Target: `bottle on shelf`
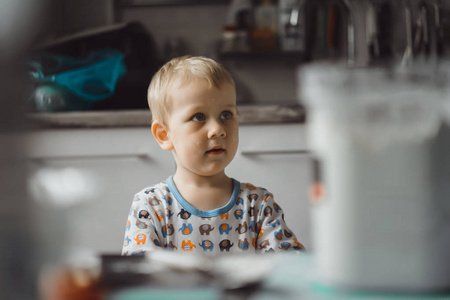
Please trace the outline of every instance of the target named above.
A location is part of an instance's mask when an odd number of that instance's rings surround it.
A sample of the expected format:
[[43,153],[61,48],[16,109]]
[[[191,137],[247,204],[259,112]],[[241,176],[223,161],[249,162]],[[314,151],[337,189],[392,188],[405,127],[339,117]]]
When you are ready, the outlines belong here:
[[278,17],[278,10],[276,5],[270,0],[263,0],[261,4],[257,5],[254,10],[254,26],[251,37],[252,51],[257,52],[273,52],[279,50],[277,37]]

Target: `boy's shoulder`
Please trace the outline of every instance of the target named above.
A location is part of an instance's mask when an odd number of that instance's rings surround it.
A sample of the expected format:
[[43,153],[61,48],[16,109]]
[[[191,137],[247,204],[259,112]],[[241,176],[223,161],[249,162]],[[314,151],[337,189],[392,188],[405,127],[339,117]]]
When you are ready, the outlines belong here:
[[245,183],[240,183],[240,193],[241,197],[244,196],[248,198],[250,200],[256,200],[258,199],[265,200],[268,198],[273,198],[273,196],[271,192],[266,189],[266,188],[255,185],[251,183],[243,182]]
[[241,191],[246,191],[253,192],[251,191],[258,192],[267,192],[267,189],[263,187],[258,186],[248,182],[240,182],[238,181],[240,184]]
[[148,186],[144,188],[136,194],[154,194],[158,192],[170,192],[167,182],[166,183],[166,180],[159,183]]
[[152,185],[146,187],[141,190],[135,194],[134,199],[134,201],[144,200],[148,200],[150,198],[154,198],[163,199],[167,196],[166,195],[170,193],[170,190],[166,181],[162,181],[162,182]]

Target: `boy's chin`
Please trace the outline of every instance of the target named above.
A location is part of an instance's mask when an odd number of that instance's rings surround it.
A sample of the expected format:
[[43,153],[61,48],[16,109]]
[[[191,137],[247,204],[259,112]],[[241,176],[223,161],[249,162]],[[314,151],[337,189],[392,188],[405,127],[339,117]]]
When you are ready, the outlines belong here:
[[208,170],[204,170],[200,172],[196,173],[199,175],[204,177],[208,177],[223,176],[225,175],[225,168],[223,167],[221,168]]

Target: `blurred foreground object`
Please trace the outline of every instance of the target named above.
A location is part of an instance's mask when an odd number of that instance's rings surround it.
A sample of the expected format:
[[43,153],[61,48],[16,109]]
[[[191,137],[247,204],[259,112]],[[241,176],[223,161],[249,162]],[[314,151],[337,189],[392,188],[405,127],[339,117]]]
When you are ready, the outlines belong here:
[[41,271],[39,289],[40,287],[40,296],[42,300],[97,300],[104,299],[103,290],[99,283],[99,278],[91,269],[73,268],[60,266],[60,267],[47,268],[42,273]]
[[186,299],[221,299],[220,295],[230,295],[235,292],[243,299],[248,299],[243,296],[257,292],[259,286],[274,268],[276,263],[280,258],[274,255],[236,255],[222,256],[183,254],[166,251],[156,251],[139,256],[101,255],[95,264],[86,265],[82,263],[60,264],[46,269],[41,273],[39,284],[41,295],[44,300],[89,300],[106,299],[110,300],[141,299],[177,299],[182,296]]
[[27,194],[26,183],[26,172],[23,135],[26,129],[25,119],[27,91],[26,73],[24,62],[30,46],[41,24],[41,15],[43,11],[43,5],[42,1],[25,0],[21,1],[11,0],[0,0],[0,7],[0,149],[0,240],[0,299],[28,300],[37,298],[35,282],[39,266],[40,249],[37,245],[38,241],[35,230],[35,212],[32,203]]
[[111,300],[192,299],[198,300],[229,299],[276,299],[337,300],[345,299],[422,300],[427,299],[440,300],[449,299],[450,294],[400,293],[365,293],[336,289],[318,282],[314,255],[306,253],[282,253],[274,255],[266,254],[237,254],[226,256],[199,255],[162,251],[158,252],[147,252],[145,256],[133,256],[103,255],[97,265],[92,265],[88,268],[75,264],[49,269],[41,274],[41,291],[45,292],[43,300],[96,300],[100,299]]
[[323,189],[322,199],[316,199],[313,208],[313,229],[314,245],[320,280],[324,283],[344,288],[383,291],[437,291],[450,289],[450,262],[446,258],[450,252],[450,187],[450,139],[449,114],[445,110],[450,100],[450,92],[443,87],[447,84],[448,67],[440,70],[428,65],[401,71],[397,70],[350,68],[340,66],[319,64],[299,69],[300,99],[305,101],[309,109],[309,133],[312,148],[320,164],[320,178]]

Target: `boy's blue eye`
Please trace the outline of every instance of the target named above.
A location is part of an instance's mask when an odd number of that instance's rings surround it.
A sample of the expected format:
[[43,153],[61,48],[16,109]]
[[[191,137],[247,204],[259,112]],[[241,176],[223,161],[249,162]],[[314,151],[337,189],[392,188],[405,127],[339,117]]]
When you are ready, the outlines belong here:
[[191,119],[192,121],[201,122],[206,120],[206,119],[205,115],[201,113],[198,113],[194,115]]
[[220,117],[222,118],[220,119],[228,120],[233,118],[233,113],[229,111],[224,111],[225,112],[222,112]]

